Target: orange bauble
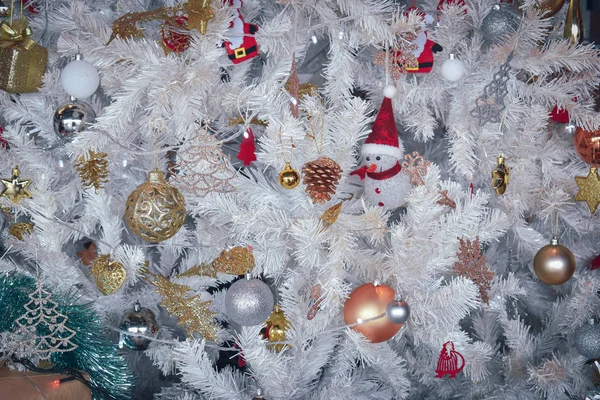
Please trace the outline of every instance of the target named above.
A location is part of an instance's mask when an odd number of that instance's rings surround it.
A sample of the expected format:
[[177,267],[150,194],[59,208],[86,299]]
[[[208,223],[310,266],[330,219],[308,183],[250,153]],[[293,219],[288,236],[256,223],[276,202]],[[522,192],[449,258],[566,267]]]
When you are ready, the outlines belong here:
[[589,131],[578,127],[575,132],[574,137],[574,145],[578,154],[582,160],[594,167],[600,167],[600,130],[596,131]]
[[383,284],[376,286],[370,283],[357,287],[350,295],[344,305],[344,317],[346,324],[353,324],[357,323],[359,319],[366,320],[383,314],[382,318],[357,325],[351,328],[361,333],[373,343],[377,343],[386,341],[393,337],[399,330],[403,324],[395,324],[390,321],[385,314],[386,308],[390,302],[394,300],[395,291],[388,286]]

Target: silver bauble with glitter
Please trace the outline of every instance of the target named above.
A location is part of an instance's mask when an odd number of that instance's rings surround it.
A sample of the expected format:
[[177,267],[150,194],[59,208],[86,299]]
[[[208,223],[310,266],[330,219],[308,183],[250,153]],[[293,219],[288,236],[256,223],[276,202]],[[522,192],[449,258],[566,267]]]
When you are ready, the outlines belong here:
[[226,314],[231,321],[243,326],[255,326],[264,323],[270,315],[274,306],[274,297],[269,286],[260,280],[256,279],[251,279],[248,275],[245,279],[241,279],[232,284],[226,294],[225,301]]
[[65,142],[70,142],[75,139],[77,133],[81,132],[94,122],[96,115],[92,107],[87,103],[75,100],[60,106],[54,114],[53,123],[55,132],[60,139]]
[[398,300],[396,299],[389,303],[386,309],[386,316],[392,323],[397,324],[404,324],[408,319],[410,315],[410,308],[407,302],[403,300]]
[[120,333],[119,347],[122,348],[124,345],[131,349],[140,351],[147,349],[151,341],[149,338],[157,338],[159,328],[156,321],[155,314],[148,308],[141,307],[140,303],[136,301],[133,309],[127,311],[122,318],[118,328],[122,331],[130,332],[131,334]]
[[494,5],[491,10],[482,21],[481,28],[482,35],[487,43],[493,44],[497,44],[501,42],[511,35],[515,33],[519,26],[521,18],[514,10],[513,5]]
[[575,330],[573,334],[574,338],[574,344],[579,353],[588,359],[600,359],[600,325],[591,320],[589,324],[584,325]]

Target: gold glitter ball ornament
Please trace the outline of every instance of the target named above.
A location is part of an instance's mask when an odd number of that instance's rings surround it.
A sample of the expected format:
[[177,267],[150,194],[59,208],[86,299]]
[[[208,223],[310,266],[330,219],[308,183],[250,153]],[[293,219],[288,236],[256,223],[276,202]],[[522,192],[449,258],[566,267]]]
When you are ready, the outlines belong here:
[[282,187],[286,189],[292,189],[298,186],[301,180],[300,174],[297,170],[293,169],[290,163],[286,162],[284,169],[280,172],[279,177],[279,182]]
[[109,255],[103,254],[105,255],[99,255],[94,261],[91,270],[98,288],[103,295],[110,295],[119,290],[125,281],[126,277],[126,271],[123,265],[109,258]]
[[591,167],[589,173],[586,177],[576,176],[575,178],[576,182],[580,189],[575,198],[576,201],[583,201],[587,203],[590,213],[594,214],[600,204],[600,178],[596,167]]
[[176,234],[183,225],[186,217],[185,202],[181,192],[165,181],[163,172],[156,168],[149,172],[148,180],[136,188],[129,196],[126,203],[125,218],[130,229],[144,240],[153,243],[157,243],[170,238]]
[[251,251],[246,247],[237,246],[239,247],[234,247],[229,250],[225,250],[212,262],[212,266],[216,271],[233,275],[240,275],[248,273],[253,269],[255,260]]

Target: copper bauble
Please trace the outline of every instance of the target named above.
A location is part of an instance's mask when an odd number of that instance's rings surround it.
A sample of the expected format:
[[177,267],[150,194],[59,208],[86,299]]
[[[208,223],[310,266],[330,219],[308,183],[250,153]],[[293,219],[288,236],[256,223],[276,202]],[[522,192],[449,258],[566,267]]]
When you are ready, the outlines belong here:
[[550,17],[556,14],[563,6],[565,2],[565,0],[537,0],[537,6],[540,10],[547,11],[549,12],[544,16],[546,17]]
[[148,180],[136,188],[129,196],[126,203],[125,218],[130,229],[144,240],[153,243],[157,243],[170,238],[176,234],[183,225],[186,217],[185,202],[183,197],[179,191],[165,181],[163,172],[155,168],[149,172]]
[[286,162],[284,169],[280,172],[279,177],[279,182],[282,187],[286,189],[292,189],[298,186],[300,182],[301,178],[299,173],[297,170],[293,169],[290,163]]
[[389,340],[397,333],[403,324],[395,324],[390,321],[385,314],[388,304],[394,300],[395,291],[387,285],[376,285],[369,283],[357,287],[350,295],[344,305],[344,317],[346,324],[354,324],[383,314],[382,318],[356,325],[352,329],[361,333],[373,343],[377,343]]
[[582,160],[592,166],[596,167],[600,167],[600,130],[596,131],[588,131],[582,128],[578,127],[575,132],[574,137],[574,145],[575,149]]
[[573,255],[569,249],[559,244],[556,236],[553,236],[550,244],[545,246],[538,251],[534,258],[534,270],[539,279],[543,282],[549,285],[557,285],[565,283],[571,278],[575,271],[576,267],[576,262]]

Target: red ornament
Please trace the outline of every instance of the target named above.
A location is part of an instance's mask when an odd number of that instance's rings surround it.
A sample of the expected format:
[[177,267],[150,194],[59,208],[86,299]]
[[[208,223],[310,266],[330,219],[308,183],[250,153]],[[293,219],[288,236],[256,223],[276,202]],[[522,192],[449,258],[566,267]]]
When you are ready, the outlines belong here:
[[9,147],[7,146],[9,145],[7,140],[3,138],[2,133],[3,133],[3,129],[4,128],[0,127],[0,148],[1,148],[5,149]]
[[445,375],[449,375],[449,378],[455,378],[457,373],[461,372],[465,365],[465,359],[459,352],[455,351],[453,342],[449,341],[444,343],[441,351],[439,357],[436,370],[436,378],[441,378]]
[[600,255],[593,260],[589,267],[590,270],[594,270],[600,268]]
[[570,120],[569,112],[566,109],[562,108],[559,109],[557,104],[552,110],[550,114],[550,119],[555,122],[562,123],[568,123]]
[[161,29],[161,34],[164,46],[171,51],[178,53],[182,53],[188,49],[190,45],[190,35],[181,31],[186,30],[187,22],[188,18],[183,15],[175,17],[174,21],[165,21]]
[[255,140],[252,129],[248,128],[244,134],[244,138],[240,145],[240,149],[237,156],[238,159],[242,160],[245,166],[250,166],[252,162],[257,160],[255,153],[256,148],[255,144]]

